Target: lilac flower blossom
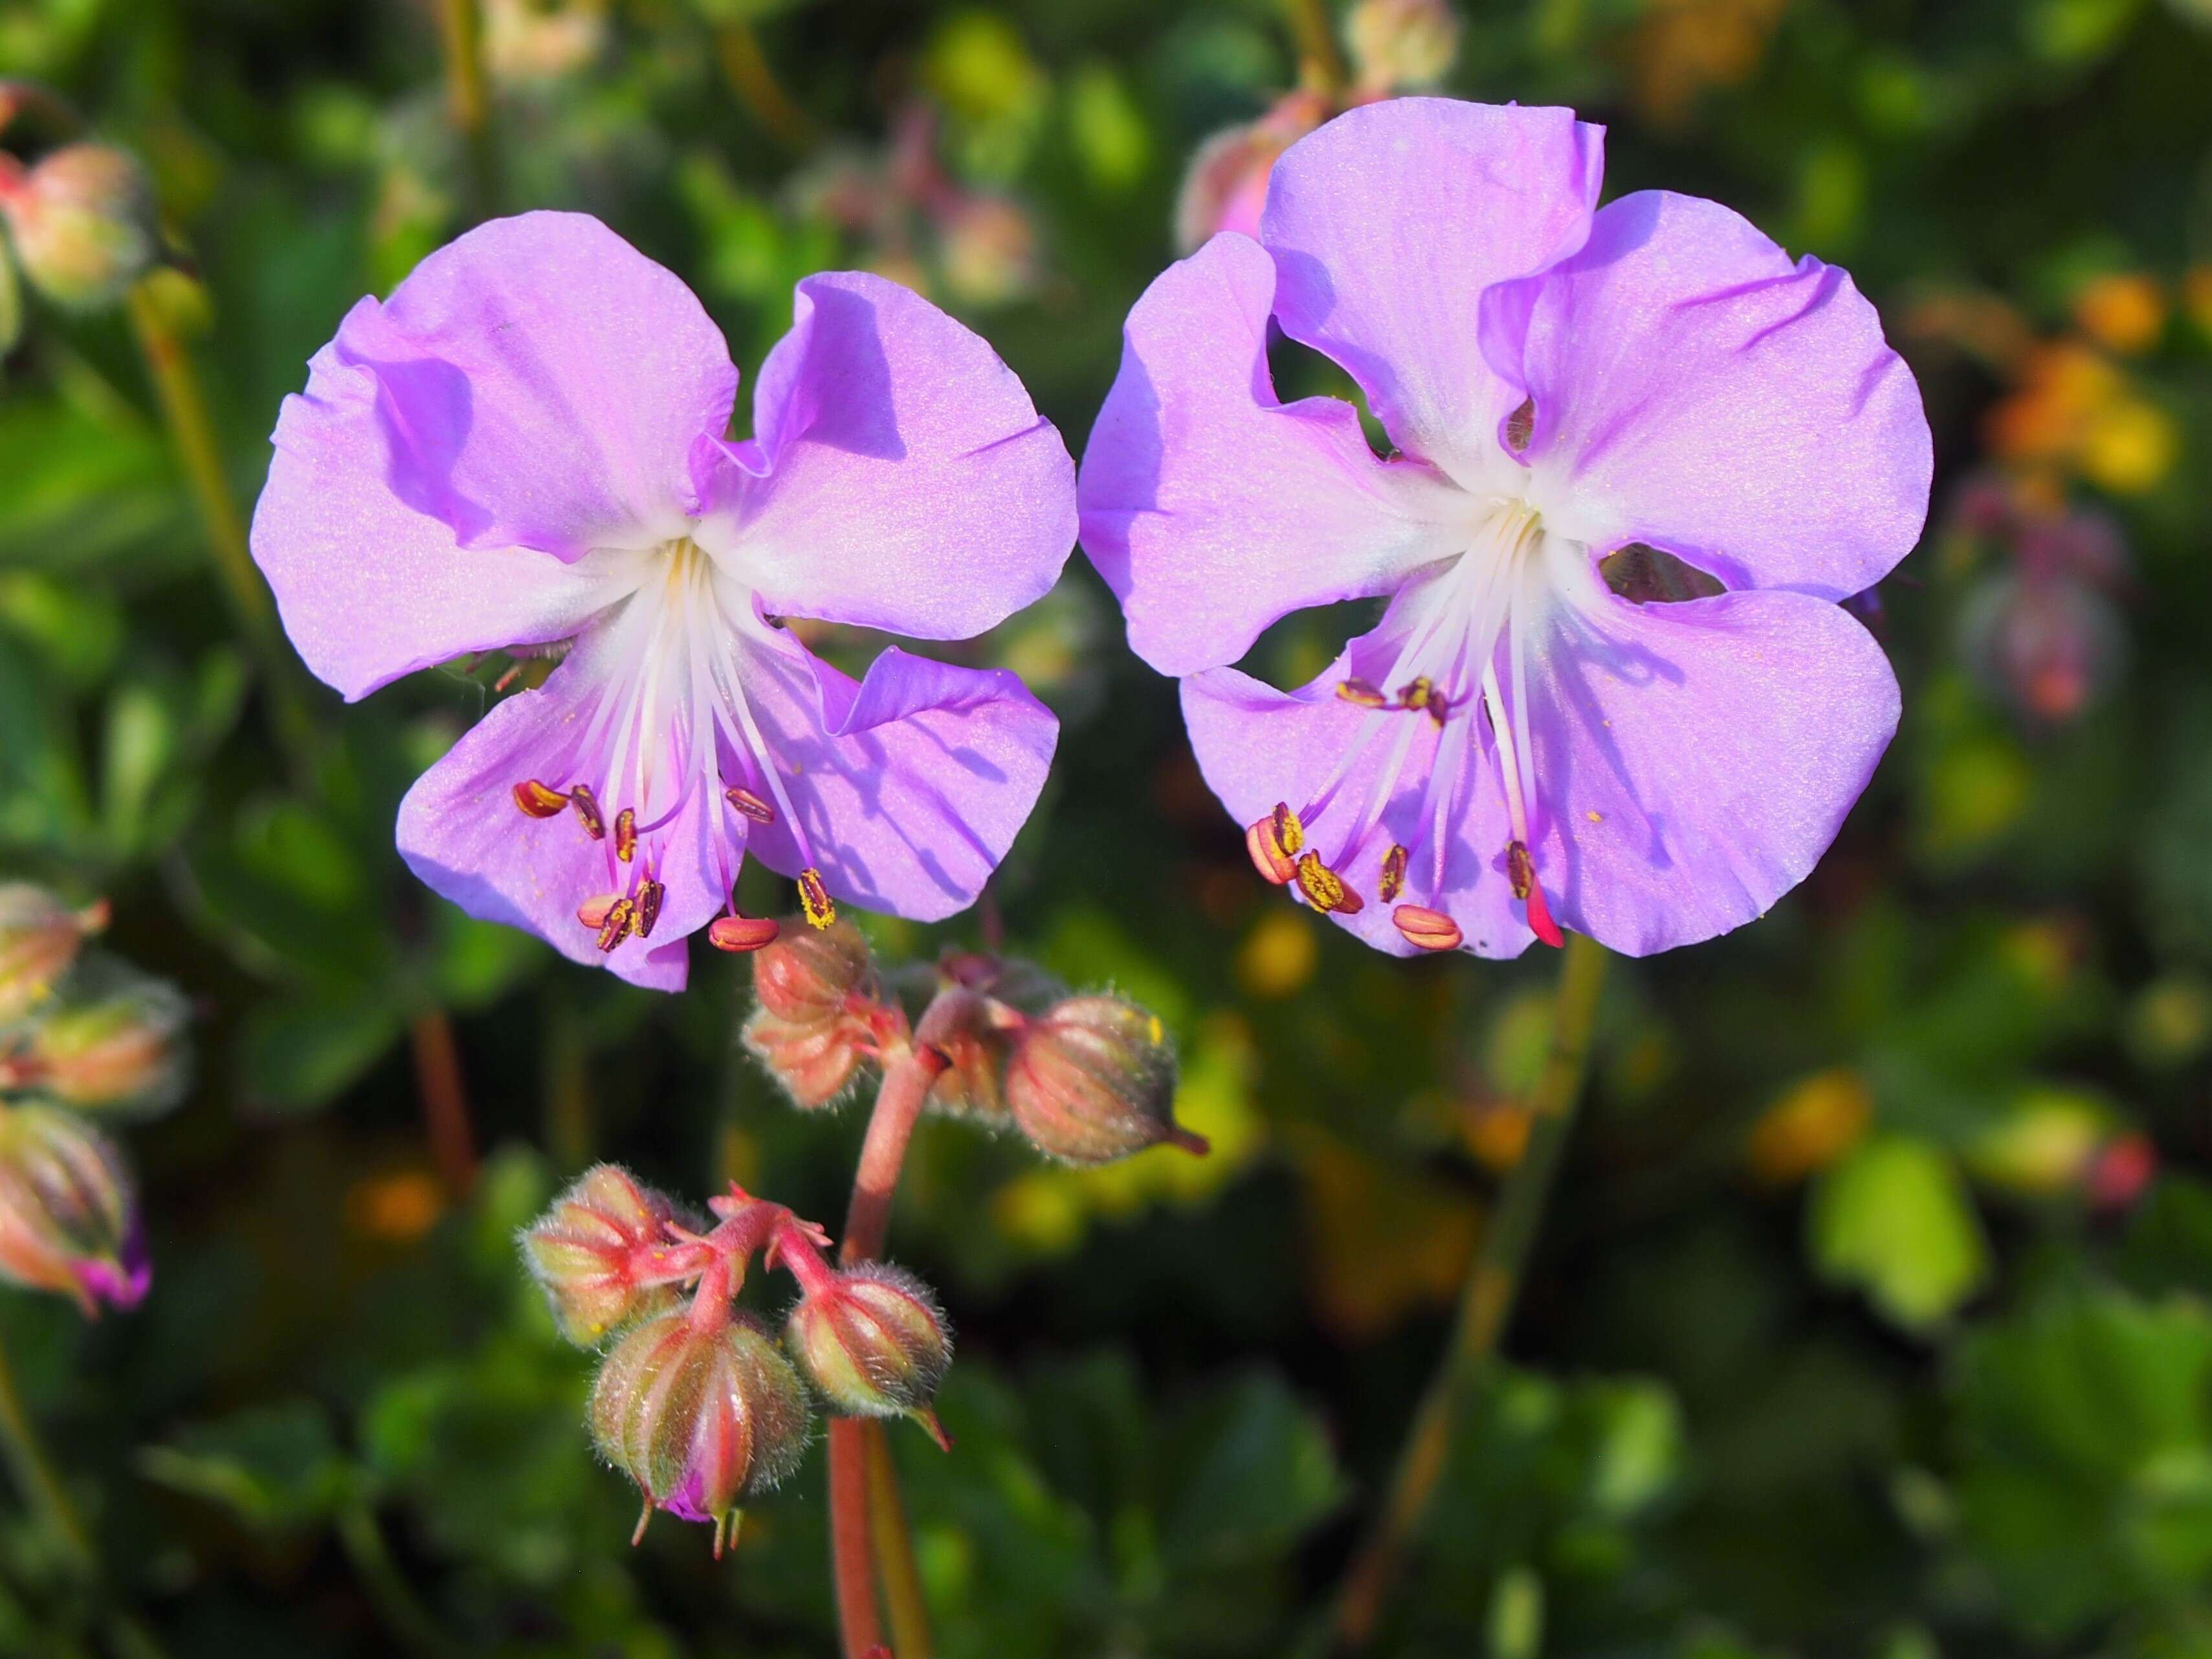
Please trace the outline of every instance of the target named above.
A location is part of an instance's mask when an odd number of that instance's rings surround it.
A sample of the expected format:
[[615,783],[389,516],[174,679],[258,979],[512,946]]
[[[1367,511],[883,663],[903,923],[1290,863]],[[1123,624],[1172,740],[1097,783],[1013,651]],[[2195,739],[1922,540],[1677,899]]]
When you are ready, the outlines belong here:
[[[1293,146],[1276,166],[1258,240],[1227,233],[1159,276],[1129,316],[1121,369],[1091,439],[1079,488],[1084,545],[1124,605],[1133,647],[1158,670],[1177,676],[1197,759],[1267,873],[1376,947],[1513,955],[1564,925],[1633,955],[1706,939],[1756,917],[1804,877],[1830,842],[1895,729],[1899,693],[1881,649],[1835,602],[1874,584],[1917,543],[1928,505],[1931,446],[1916,385],[1845,273],[1788,256],[1739,216],[1711,202],[1657,191],[1597,208],[1602,132],[1566,112],[1410,98],[1352,110]],[[1270,623],[1302,607],[1381,596],[1388,609],[1317,680],[1285,693],[1232,667]],[[1397,450],[1378,459],[1350,404],[1322,397],[1280,404],[1266,362],[1270,320],[1352,375]],[[1711,580],[1683,602],[1635,604],[1611,589],[1600,561],[1627,549],[1656,549]]]
[[532,930],[567,954],[653,988],[684,985],[687,935],[704,926],[724,948],[753,948],[774,929],[734,917],[731,890],[744,853],[798,881],[808,918],[826,926],[837,898],[927,921],[972,902],[1036,802],[1056,741],[1056,722],[1014,677],[884,650],[858,684],[813,656],[781,619],[805,617],[943,641],[976,635],[1049,589],[1073,541],[1073,468],[1059,435],[985,342],[896,283],[860,273],[818,274],[798,284],[793,328],[768,356],[754,390],[753,437],[727,440],[738,379],[720,333],[684,284],[588,216],[537,212],[482,226],[427,259],[386,301],[361,301],[283,410],[252,540],[291,637],[313,670],[351,700],[410,672],[491,648],[559,658],[548,679],[497,704],[408,794],[398,814],[398,848],[425,883],[471,913]]

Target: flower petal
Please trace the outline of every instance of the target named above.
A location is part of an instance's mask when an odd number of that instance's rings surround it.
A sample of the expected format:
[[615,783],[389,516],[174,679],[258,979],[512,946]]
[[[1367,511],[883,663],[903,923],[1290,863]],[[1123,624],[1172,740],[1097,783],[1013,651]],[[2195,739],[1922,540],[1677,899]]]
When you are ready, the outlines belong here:
[[1918,390],[1909,369],[1884,341],[1879,317],[1844,272],[1809,258],[1796,262],[1738,214],[1708,200],[1647,191],[1608,204],[1579,255],[1529,284],[1530,322],[1516,373],[1534,401],[1531,493],[1553,530],[1604,550],[1632,540],[1659,545],[1737,587],[1784,587],[1838,599],[1870,587],[1917,544],[1927,513],[1932,450]]
[[629,938],[607,954],[598,950],[595,933],[576,917],[580,905],[594,896],[627,890],[634,871],[614,859],[612,837],[594,842],[569,811],[539,820],[518,811],[511,790],[524,779],[562,781],[578,769],[578,747],[599,698],[617,690],[607,672],[618,654],[607,628],[589,633],[541,688],[520,693],[497,704],[414,785],[400,805],[398,848],[419,879],[472,915],[526,929],[576,962],[601,964],[634,984],[670,991],[684,988],[689,963],[684,939],[721,910],[744,843],[744,824],[710,797],[696,792],[644,850],[667,894],[650,940]]
[[1356,378],[1396,444],[1476,489],[1505,464],[1498,430],[1519,399],[1486,364],[1485,337],[1518,337],[1518,320],[1484,301],[1492,286],[1544,270],[1578,249],[1588,234],[1601,179],[1603,131],[1559,108],[1486,106],[1437,98],[1402,98],[1354,108],[1292,146],[1275,165],[1261,235],[1281,272],[1275,315],[1286,333],[1334,359]]
[[1900,694],[1885,653],[1860,624],[1836,605],[1799,593],[1755,591],[1669,605],[1635,605],[1606,592],[1593,574],[1588,592],[1555,611],[1527,665],[1536,799],[1531,805],[1537,871],[1559,921],[1626,954],[1641,956],[1711,938],[1760,916],[1808,874],[1832,842],[1895,732]]
[[1267,315],[1275,297],[1275,270],[1263,249],[1242,235],[1223,234],[1158,277],[1128,316],[1121,367],[1087,444],[1079,485],[1084,549],[1124,606],[1133,648],[1161,672],[1181,675],[1237,660],[1267,625],[1292,610],[1387,591],[1413,568],[1455,552],[1455,491],[1419,464],[1381,462],[1370,452],[1350,404],[1319,397],[1284,406],[1276,401],[1266,361]]
[[[954,666],[887,647],[859,683],[816,658],[787,633],[767,641],[749,640],[738,656],[744,690],[829,890],[837,898],[920,921],[937,921],[969,906],[1006,853],[1040,795],[1057,740],[1057,720],[1010,672]],[[795,877],[808,861],[781,815],[774,823],[751,828],[750,851],[772,869]]]
[[981,338],[900,284],[863,272],[811,276],[797,286],[793,326],[768,356],[755,389],[755,440],[742,445],[711,445],[701,456],[702,494],[711,497],[701,544],[741,560],[770,611],[868,626],[923,638],[960,639],[981,633],[1050,590],[1075,542],[1073,466],[1057,430],[1038,415],[1020,381]]

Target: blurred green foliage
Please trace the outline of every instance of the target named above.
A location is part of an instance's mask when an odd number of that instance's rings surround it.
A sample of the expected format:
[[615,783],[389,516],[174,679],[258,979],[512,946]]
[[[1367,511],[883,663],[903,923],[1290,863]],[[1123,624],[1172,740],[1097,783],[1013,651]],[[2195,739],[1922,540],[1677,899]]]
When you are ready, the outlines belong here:
[[[1836,848],[1802,892],[1736,937],[1617,970],[1601,1023],[1596,1080],[1509,1352],[1464,1408],[1443,1497],[1378,1645],[1389,1656],[2203,1654],[2212,1642],[2212,9],[2195,0],[1469,0],[1450,93],[1573,105],[1608,125],[1608,189],[1664,185],[1726,199],[1794,248],[1849,262],[1921,377],[1938,440],[1938,500],[1926,545],[1866,608],[1905,685],[1905,730]],[[158,1269],[144,1309],[86,1328],[62,1305],[0,1295],[0,1340],[100,1543],[100,1575],[75,1576],[21,1507],[0,1510],[0,1653],[221,1655],[817,1656],[830,1644],[821,1461],[750,1514],[732,1560],[665,1519],[631,1551],[632,1492],[592,1461],[580,1422],[586,1374],[515,1270],[514,1231],[592,1156],[695,1193],[729,1176],[834,1223],[859,1126],[791,1112],[735,1049],[742,967],[702,959],[680,1000],[635,992],[432,900],[392,851],[398,795],[487,705],[501,663],[450,665],[355,707],[267,671],[234,628],[131,334],[119,316],[64,313],[9,284],[21,331],[0,380],[0,871],[115,901],[117,948],[184,986],[203,1012],[200,1079],[185,1109],[136,1137]],[[1218,1150],[1073,1174],[958,1123],[924,1128],[891,1247],[942,1290],[963,1340],[942,1402],[957,1452],[893,1437],[941,1652],[956,1659],[1303,1653],[1442,1342],[1445,1308],[1524,1129],[1553,963],[1389,962],[1267,895],[1187,757],[1171,690],[1127,656],[1109,599],[1079,559],[1052,599],[960,652],[1022,672],[1066,724],[1054,782],[992,894],[1008,944],[1077,986],[1114,984],[1159,1012],[1184,1051],[1183,1118]],[[793,280],[845,263],[897,275],[986,332],[1078,449],[1115,365],[1121,317],[1166,260],[1184,160],[1298,82],[1294,31],[1276,0],[483,0],[492,110],[488,177],[449,121],[434,0],[0,0],[0,75],[49,83],[152,168],[176,259],[161,298],[204,374],[233,489],[251,502],[277,404],[345,309],[480,216],[544,204],[595,211],[700,290],[748,374],[787,325]],[[2121,563],[2038,575],[2039,611],[2094,672],[2057,681],[1989,644],[2018,603],[2026,533],[2070,513],[2111,526]],[[450,1029],[487,1161],[465,1202],[430,1164],[419,1117]],[[1327,617],[1278,627],[1253,662],[1279,681],[1313,671],[1349,624]],[[934,929],[870,921],[887,956],[975,941],[978,918]],[[314,746],[289,748],[278,696],[307,699]],[[1285,392],[1345,386],[1286,351]]]

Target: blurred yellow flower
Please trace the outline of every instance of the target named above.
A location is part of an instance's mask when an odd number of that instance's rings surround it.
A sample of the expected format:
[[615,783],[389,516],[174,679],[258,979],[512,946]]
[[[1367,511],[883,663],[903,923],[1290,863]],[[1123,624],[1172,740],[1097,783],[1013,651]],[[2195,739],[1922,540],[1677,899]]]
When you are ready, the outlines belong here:
[[1237,957],[1236,971],[1239,984],[1252,997],[1272,1000],[1293,995],[1310,981],[1317,968],[1320,951],[1314,925],[1304,910],[1277,906],[1267,908],[1245,940]]
[[1838,1067],[1820,1073],[1797,1082],[1763,1114],[1750,1130],[1746,1152],[1747,1165],[1760,1181],[1778,1186],[1792,1184],[1830,1165],[1861,1139],[1873,1119],[1875,1104],[1867,1080],[1854,1069]]
[[2016,465],[2054,466],[2070,471],[2116,494],[2142,494],[2164,479],[2178,454],[2179,439],[2170,416],[2144,398],[2124,371],[2108,356],[2081,339],[2064,339],[2040,346],[2027,356],[2017,390],[1991,411],[1988,425],[1989,447],[1998,458]]
[[2112,274],[2092,280],[2076,295],[2073,307],[2075,322],[2094,342],[2119,355],[2139,355],[2154,345],[2164,331],[2169,311],[2167,295],[2154,279],[2141,274]]
[[1480,1232],[1479,1210],[1473,1199],[1420,1170],[1382,1163],[1316,1130],[1297,1135],[1291,1147],[1303,1180],[1311,1291],[1320,1321],[1346,1340],[1366,1340],[1388,1331],[1415,1308],[1446,1304],[1455,1296]]
[[1649,0],[1643,18],[1628,38],[1630,70],[1638,102],[1648,117],[1659,125],[1678,125],[1687,116],[1698,96],[1710,88],[1738,85],[1749,79],[1759,67],[1788,4],[1788,0]]

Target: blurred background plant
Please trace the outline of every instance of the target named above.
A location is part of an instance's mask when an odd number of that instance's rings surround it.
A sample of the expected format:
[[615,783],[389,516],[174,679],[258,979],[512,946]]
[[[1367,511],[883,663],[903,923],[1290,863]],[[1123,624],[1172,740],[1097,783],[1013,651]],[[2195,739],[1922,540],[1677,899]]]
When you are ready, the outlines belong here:
[[[66,1297],[0,1294],[0,1341],[92,1556],[59,1549],[34,1476],[0,1512],[0,1652],[64,1655],[821,1655],[832,1627],[819,1468],[756,1511],[723,1563],[671,1526],[629,1547],[635,1501],[582,1433],[589,1379],[514,1263],[515,1233],[600,1159],[669,1191],[769,1190],[806,1216],[841,1213],[861,1115],[793,1112],[736,1035],[750,1006],[744,966],[701,949],[686,997],[638,994],[436,903],[398,865],[390,828],[404,787],[474,718],[506,662],[459,663],[343,709],[283,654],[240,539],[276,406],[344,309],[481,216],[539,204],[595,211],[701,290],[748,374],[787,323],[793,280],[829,265],[882,269],[984,330],[1075,445],[1111,377],[1127,304],[1298,133],[1352,100],[1417,91],[1572,104],[1607,125],[1612,187],[1674,186],[1730,201],[1793,248],[1848,262],[1921,375],[1938,438],[1938,511],[1924,550],[1862,606],[1905,683],[1905,728],[1837,848],[1803,890],[1741,935],[1612,975],[1599,1016],[1592,1090],[1501,1364],[1466,1398],[1437,1505],[1373,1645],[1394,1655],[2187,1653],[2212,1643],[2212,13],[2198,0],[0,0],[0,877],[114,900],[113,949],[189,994],[202,1058],[178,1110],[131,1129],[157,1287],[131,1316],[83,1321]],[[1079,561],[1048,600],[954,654],[1023,672],[1066,726],[1048,796],[978,913],[933,930],[862,918],[885,961],[1002,946],[1076,993],[1109,988],[1156,1013],[1182,1062],[1175,1116],[1213,1151],[1048,1167],[988,1121],[925,1121],[905,1170],[896,1254],[939,1291],[963,1345],[935,1403],[958,1455],[892,1436],[937,1651],[948,1656],[1273,1655],[1309,1646],[1426,1377],[1544,1063],[1553,963],[1387,963],[1267,896],[1184,750],[1172,690],[1127,658],[1105,595]],[[130,975],[7,1014],[9,1076],[157,1073],[131,1036],[174,1032],[185,1005]],[[1285,684],[1317,672],[1348,629],[1304,622],[1271,632],[1249,665]],[[0,1151],[82,1159],[89,1101]],[[1328,366],[1280,350],[1284,394],[1351,390]],[[851,666],[876,641],[836,629],[817,642]],[[748,914],[786,902],[756,872]]]

